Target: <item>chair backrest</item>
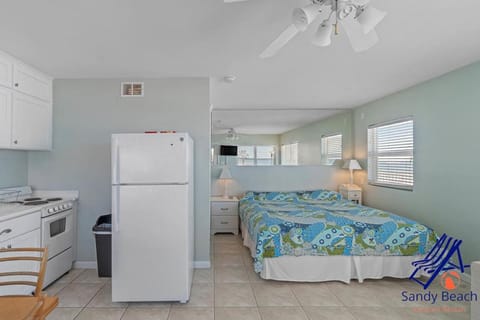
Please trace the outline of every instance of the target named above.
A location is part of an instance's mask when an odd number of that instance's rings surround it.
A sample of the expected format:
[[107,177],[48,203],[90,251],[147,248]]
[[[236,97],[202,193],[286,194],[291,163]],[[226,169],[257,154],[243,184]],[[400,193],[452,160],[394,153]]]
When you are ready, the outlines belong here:
[[[6,249],[0,249],[0,288],[7,286],[27,286],[35,287],[34,296],[41,296],[47,261],[48,256],[48,252],[47,248],[10,248]],[[35,281],[30,280],[35,279]]]

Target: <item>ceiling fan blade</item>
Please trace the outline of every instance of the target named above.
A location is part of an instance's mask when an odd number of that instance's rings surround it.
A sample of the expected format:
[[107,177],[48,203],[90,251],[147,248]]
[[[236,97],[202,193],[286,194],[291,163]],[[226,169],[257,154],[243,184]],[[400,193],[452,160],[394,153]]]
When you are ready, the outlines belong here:
[[286,30],[281,33],[279,37],[272,42],[260,55],[260,58],[268,58],[273,56],[274,55],[282,48],[293,38],[299,33],[299,31],[292,23]]
[[355,52],[360,52],[365,51],[369,49],[375,45],[379,40],[377,33],[373,30],[367,34],[364,33],[362,27],[355,18],[351,15],[340,21],[341,22],[350,41],[352,47]]

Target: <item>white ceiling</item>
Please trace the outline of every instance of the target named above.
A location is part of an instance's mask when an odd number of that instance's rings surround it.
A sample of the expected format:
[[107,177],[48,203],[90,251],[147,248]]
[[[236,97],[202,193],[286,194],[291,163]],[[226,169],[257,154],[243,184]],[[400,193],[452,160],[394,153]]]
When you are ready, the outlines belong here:
[[229,128],[233,128],[238,134],[280,134],[306,125],[320,120],[344,111],[345,110],[319,109],[285,110],[267,110],[263,109],[259,110],[246,110],[236,109],[234,110],[214,110],[212,113],[212,133],[217,134],[221,134],[226,133]]
[[[144,78],[178,76],[211,76],[211,100],[214,108],[296,107],[313,108],[347,108],[370,101],[442,74],[480,59],[480,18],[480,0],[447,1],[443,0],[371,0],[375,6],[388,12],[387,18],[376,28],[381,40],[377,46],[362,54],[353,53],[343,33],[334,39],[331,48],[316,48],[309,43],[316,24],[296,38],[275,57],[268,60],[260,60],[257,55],[288,25],[292,9],[307,4],[307,0],[256,0],[226,5],[222,0],[193,0],[189,1],[167,0],[156,1],[134,0],[88,0],[76,1],[54,0],[0,0],[0,48],[34,65],[57,78]],[[228,73],[238,77],[232,85],[217,80]]]

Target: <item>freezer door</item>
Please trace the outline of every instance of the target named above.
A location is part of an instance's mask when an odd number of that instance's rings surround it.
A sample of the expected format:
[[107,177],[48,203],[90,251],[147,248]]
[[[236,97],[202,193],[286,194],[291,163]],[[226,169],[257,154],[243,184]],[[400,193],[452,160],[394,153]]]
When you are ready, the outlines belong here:
[[190,277],[189,254],[193,249],[189,239],[189,227],[188,204],[189,185],[178,185],[173,186],[157,185],[153,186],[113,186],[112,225],[112,300],[117,302],[124,301],[187,301],[189,298],[191,283]]
[[188,146],[190,137],[185,133],[177,134],[116,134],[112,135],[112,184],[179,184],[188,183],[188,170],[191,159]]

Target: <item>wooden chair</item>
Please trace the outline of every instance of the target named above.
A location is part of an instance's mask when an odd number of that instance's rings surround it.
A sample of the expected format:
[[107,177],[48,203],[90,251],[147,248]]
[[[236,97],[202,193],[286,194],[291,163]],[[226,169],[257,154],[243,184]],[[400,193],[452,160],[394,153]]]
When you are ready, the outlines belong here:
[[[7,249],[0,249],[0,265],[8,265],[8,267],[18,268],[17,270],[13,270],[6,272],[0,272],[0,289],[9,286],[25,286],[34,288],[33,294],[29,296],[27,295],[12,295],[0,297],[0,318],[3,319],[7,315],[9,319],[29,319],[36,320],[45,319],[48,314],[58,305],[58,297],[54,296],[47,296],[41,292],[42,290],[48,256],[48,252],[47,248],[11,248]],[[27,267],[38,265],[38,268],[31,268],[35,270],[24,271]],[[29,281],[24,279],[36,279],[36,281]],[[7,281],[2,280],[7,278]]]

